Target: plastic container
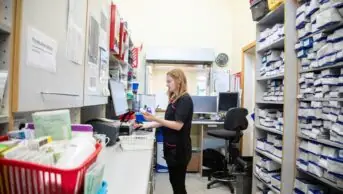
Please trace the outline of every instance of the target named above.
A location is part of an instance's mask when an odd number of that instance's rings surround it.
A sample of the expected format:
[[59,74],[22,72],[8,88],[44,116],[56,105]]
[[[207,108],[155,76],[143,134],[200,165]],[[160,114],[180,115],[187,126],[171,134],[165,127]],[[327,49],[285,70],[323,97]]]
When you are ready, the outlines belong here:
[[48,166],[41,165],[33,163],[14,160],[0,159],[0,194],[19,193],[38,193],[61,194],[69,194],[82,193],[82,189],[83,187],[85,174],[88,168],[96,161],[97,157],[101,150],[102,146],[98,143],[96,146],[96,151],[92,153],[90,157],[79,167],[72,169],[66,170]]
[[269,10],[274,10],[281,5],[284,1],[285,0],[268,0],[268,4]]
[[250,8],[251,10],[253,21],[259,21],[261,19],[269,12],[267,0],[254,0],[252,3]]
[[129,136],[119,136],[120,140],[120,143],[123,150],[149,150],[153,149],[153,144],[155,140],[155,138],[150,136],[144,135],[133,135]]
[[132,85],[132,90],[134,91],[138,91],[139,85],[139,83],[135,82],[133,82]]

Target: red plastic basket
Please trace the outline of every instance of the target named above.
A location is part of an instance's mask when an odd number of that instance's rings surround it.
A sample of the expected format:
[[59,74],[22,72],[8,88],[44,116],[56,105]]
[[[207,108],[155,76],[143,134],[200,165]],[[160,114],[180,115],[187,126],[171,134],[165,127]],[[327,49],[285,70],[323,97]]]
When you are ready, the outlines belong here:
[[87,170],[96,160],[101,150],[101,144],[97,143],[96,146],[96,150],[79,168],[65,170],[57,168],[35,164],[33,163],[14,160],[0,159],[0,194],[70,194],[75,194],[82,193],[83,189],[85,174]]
[[5,141],[9,140],[9,139],[7,135],[3,136],[0,136],[0,143],[1,141]]

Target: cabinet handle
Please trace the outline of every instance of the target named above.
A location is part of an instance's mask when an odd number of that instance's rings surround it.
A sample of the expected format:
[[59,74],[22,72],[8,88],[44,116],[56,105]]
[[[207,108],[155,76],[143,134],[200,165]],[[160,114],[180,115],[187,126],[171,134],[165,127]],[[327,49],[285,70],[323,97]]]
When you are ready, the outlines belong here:
[[42,95],[55,95],[70,96],[81,96],[77,94],[66,93],[62,93],[50,92],[41,92]]

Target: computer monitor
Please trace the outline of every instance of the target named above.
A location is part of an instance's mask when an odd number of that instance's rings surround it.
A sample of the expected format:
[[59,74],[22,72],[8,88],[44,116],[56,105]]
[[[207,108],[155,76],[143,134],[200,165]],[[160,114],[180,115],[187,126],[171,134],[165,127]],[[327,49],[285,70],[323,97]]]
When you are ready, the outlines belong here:
[[218,110],[219,112],[224,111],[228,111],[229,109],[239,107],[239,93],[237,92],[226,92],[224,93],[219,93],[219,97]]
[[123,83],[112,80],[110,80],[110,87],[112,100],[115,112],[116,115],[118,116],[124,114],[128,112],[128,104],[125,89],[125,87]]
[[209,113],[217,113],[217,96],[192,96],[192,99],[194,107],[194,113],[202,114]]

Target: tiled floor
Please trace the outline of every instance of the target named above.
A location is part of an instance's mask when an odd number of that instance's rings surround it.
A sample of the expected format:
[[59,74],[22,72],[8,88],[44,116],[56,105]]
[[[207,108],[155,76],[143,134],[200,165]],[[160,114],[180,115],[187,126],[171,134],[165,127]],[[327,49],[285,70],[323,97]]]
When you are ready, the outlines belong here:
[[[188,194],[230,194],[230,193],[229,189],[225,186],[218,184],[219,185],[214,185],[213,188],[212,188],[208,190],[207,187],[207,182],[208,184],[207,178],[201,178],[199,174],[187,174],[186,183],[187,190]],[[173,194],[171,186],[169,181],[169,177],[167,173],[157,173],[156,176],[155,194]]]

